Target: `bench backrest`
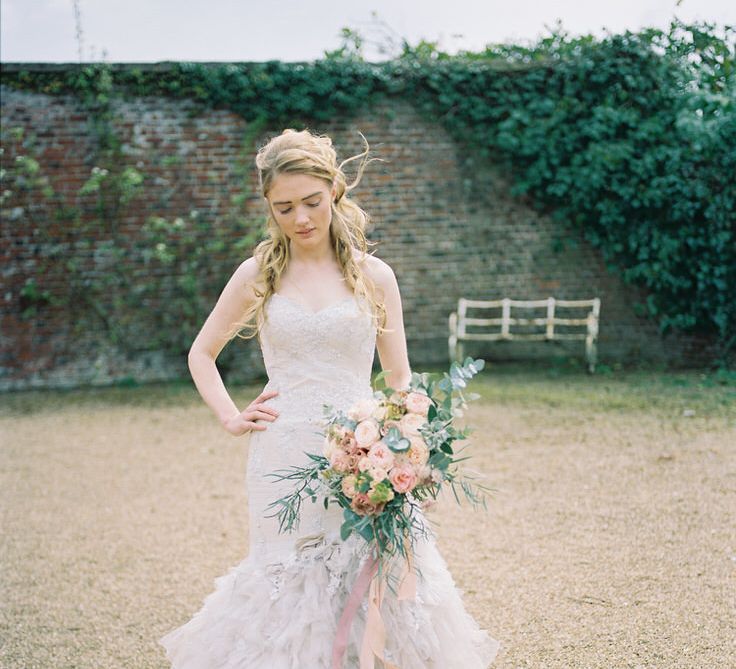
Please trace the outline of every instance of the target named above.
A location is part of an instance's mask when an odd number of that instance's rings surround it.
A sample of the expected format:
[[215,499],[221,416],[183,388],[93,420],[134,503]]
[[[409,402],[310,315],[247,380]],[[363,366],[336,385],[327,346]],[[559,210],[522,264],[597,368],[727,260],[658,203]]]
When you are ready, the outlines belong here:
[[[502,339],[548,340],[555,339],[584,339],[597,336],[600,307],[600,298],[584,300],[560,300],[552,297],[542,300],[515,300],[508,298],[497,300],[473,300],[462,298],[458,300],[457,319],[457,335],[459,339],[495,340]],[[545,308],[547,314],[543,317],[516,317],[511,310]],[[468,309],[477,310],[500,310],[500,317],[468,317]],[[554,314],[557,307],[574,310],[584,310],[584,317],[559,317]],[[534,326],[545,329],[543,332],[513,332],[514,326]],[[555,329],[557,325],[564,326],[564,332]],[[469,327],[474,331],[468,332]]]

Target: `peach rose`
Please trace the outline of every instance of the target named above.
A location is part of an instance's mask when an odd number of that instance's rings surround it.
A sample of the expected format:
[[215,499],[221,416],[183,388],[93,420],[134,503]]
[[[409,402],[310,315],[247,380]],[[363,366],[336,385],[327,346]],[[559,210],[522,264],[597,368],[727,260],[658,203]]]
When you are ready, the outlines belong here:
[[358,445],[362,447],[367,447],[377,441],[380,435],[377,423],[372,419],[367,419],[358,424],[355,429],[355,439]]
[[406,408],[408,412],[420,415],[426,418],[431,401],[427,395],[417,392],[410,392],[406,398]]
[[427,422],[424,417],[415,413],[408,413],[402,417],[400,421],[400,428],[403,435],[411,437],[417,436],[421,436],[418,429]]
[[429,450],[426,445],[422,440],[415,438],[411,440],[411,445],[407,454],[410,463],[416,466],[422,466],[426,464],[429,458]]
[[366,456],[361,456],[357,462],[357,469],[362,472],[368,471],[373,465],[369,458]]
[[351,507],[358,515],[375,515],[381,512],[386,503],[378,503],[378,504],[371,502],[367,494],[365,493],[358,493],[351,499]]
[[394,466],[389,474],[389,479],[396,492],[402,493],[406,493],[412,490],[417,485],[417,475],[415,470],[412,466],[403,465],[399,466]]
[[357,487],[356,489],[357,480],[356,476],[352,475],[344,477],[341,483],[342,492],[347,496],[351,498],[357,494]]

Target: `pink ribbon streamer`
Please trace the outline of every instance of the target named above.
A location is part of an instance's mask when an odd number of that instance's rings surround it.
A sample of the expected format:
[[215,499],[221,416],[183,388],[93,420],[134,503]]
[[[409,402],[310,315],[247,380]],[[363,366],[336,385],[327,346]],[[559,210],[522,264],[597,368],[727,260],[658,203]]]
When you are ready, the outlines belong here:
[[[376,577],[378,569],[378,558],[373,552],[364,565],[355,583],[339,620],[333,645],[332,660],[332,669],[342,669],[343,659],[347,648],[350,629],[357,610],[368,590],[368,608],[365,627],[360,654],[360,669],[374,669],[376,656],[383,662],[385,669],[400,669],[384,659],[385,641],[385,626],[379,610],[386,590],[384,580]],[[416,593],[416,577],[411,562],[409,549],[407,546],[407,558],[402,574],[400,586],[397,595],[399,600],[415,598]]]

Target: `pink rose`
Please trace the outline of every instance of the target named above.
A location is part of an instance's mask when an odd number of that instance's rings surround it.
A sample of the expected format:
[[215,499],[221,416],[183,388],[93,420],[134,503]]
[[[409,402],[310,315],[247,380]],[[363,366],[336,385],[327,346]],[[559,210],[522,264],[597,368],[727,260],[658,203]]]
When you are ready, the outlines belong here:
[[396,492],[403,493],[407,493],[413,489],[417,483],[417,475],[414,468],[412,466],[403,465],[399,466],[394,466],[389,473],[389,479]]
[[357,469],[362,472],[368,471],[372,466],[370,459],[366,456],[361,456],[357,462]]
[[426,417],[428,412],[429,407],[431,404],[431,399],[425,394],[417,392],[410,392],[406,398],[406,408],[408,412],[421,415],[421,416]]
[[380,435],[377,423],[372,419],[368,419],[359,423],[355,429],[355,439],[358,445],[362,447],[367,447],[377,441]]
[[373,444],[368,453],[368,458],[370,459],[374,466],[387,470],[393,466],[394,462],[394,454],[383,441],[379,441]]
[[356,476],[352,475],[344,477],[341,483],[342,492],[347,496],[351,498],[357,494],[357,490],[356,486],[357,480]]

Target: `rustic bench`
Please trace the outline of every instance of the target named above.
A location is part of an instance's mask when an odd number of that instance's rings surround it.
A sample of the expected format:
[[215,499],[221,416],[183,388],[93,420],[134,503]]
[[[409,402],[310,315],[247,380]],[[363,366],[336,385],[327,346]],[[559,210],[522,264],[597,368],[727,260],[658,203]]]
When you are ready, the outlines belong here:
[[[525,341],[585,340],[585,355],[589,372],[594,373],[597,360],[597,342],[600,307],[600,298],[582,300],[563,300],[549,297],[541,300],[515,300],[507,298],[496,300],[471,300],[463,298],[458,299],[457,311],[450,314],[448,343],[450,360],[462,361],[464,354],[463,341]],[[545,317],[512,318],[512,309],[539,309],[547,307]],[[576,318],[554,316],[556,307],[574,310],[585,310],[584,316]],[[468,309],[483,312],[483,310],[500,310],[500,317],[468,317]],[[543,328],[544,332],[512,331],[514,326]],[[561,331],[555,326],[564,326]]]

